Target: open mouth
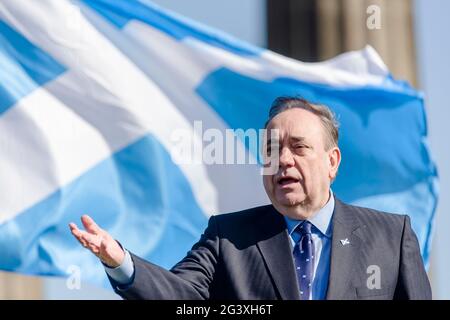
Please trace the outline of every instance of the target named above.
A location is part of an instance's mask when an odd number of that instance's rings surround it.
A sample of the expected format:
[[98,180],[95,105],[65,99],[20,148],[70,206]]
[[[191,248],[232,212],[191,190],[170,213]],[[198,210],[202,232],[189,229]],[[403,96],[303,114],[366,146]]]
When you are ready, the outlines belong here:
[[282,177],[278,179],[278,184],[282,186],[283,186],[299,182],[299,179],[293,178],[294,177],[290,177],[286,176],[288,177]]

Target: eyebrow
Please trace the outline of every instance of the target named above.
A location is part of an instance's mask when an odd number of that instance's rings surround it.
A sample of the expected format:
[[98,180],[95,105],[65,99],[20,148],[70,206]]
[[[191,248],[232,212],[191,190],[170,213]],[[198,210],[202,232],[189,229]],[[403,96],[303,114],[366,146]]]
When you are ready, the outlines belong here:
[[295,142],[303,142],[307,139],[305,137],[297,136],[292,136],[288,138],[290,139],[288,140],[291,140]]
[[[293,136],[289,137],[289,140],[295,142],[303,142],[307,139],[305,137],[297,136]],[[272,139],[269,139],[266,144],[269,145],[271,145],[272,141]],[[277,140],[274,141],[279,142],[278,138]]]

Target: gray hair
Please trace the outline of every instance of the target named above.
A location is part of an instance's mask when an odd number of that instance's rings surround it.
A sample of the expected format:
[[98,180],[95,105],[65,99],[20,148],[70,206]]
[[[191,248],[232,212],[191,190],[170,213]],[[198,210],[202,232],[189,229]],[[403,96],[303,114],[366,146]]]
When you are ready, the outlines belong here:
[[289,109],[298,108],[309,111],[318,116],[323,126],[325,133],[325,148],[328,150],[338,145],[339,131],[338,133],[339,124],[333,111],[328,107],[324,105],[314,104],[302,98],[296,97],[283,96],[275,99],[271,106],[268,119],[266,122],[264,127],[266,128],[271,120],[277,115]]

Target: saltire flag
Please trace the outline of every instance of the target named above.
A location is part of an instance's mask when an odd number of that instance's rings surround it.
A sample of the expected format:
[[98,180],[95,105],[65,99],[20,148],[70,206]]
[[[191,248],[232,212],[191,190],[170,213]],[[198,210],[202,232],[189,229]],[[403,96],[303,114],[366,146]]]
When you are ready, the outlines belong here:
[[[410,215],[414,229],[418,236],[424,261],[428,264],[434,214],[438,196],[437,171],[427,144],[427,126],[423,95],[404,82],[395,80],[373,48],[367,47],[360,51],[350,52],[321,63],[303,63],[251,45],[163,9],[145,0],[1,0],[0,9],[0,269],[27,274],[65,276],[73,265],[81,267],[83,280],[105,285],[106,275],[96,258],[80,246],[70,234],[67,224],[87,213],[131,251],[167,268],[182,258],[201,234],[210,215],[233,211],[269,203],[262,185],[259,165],[206,164],[200,161],[176,162],[171,151],[181,143],[174,138],[174,131],[193,132],[190,144],[204,146],[211,142],[201,135],[209,129],[217,130],[262,128],[271,102],[280,95],[293,95],[330,106],[338,116],[341,126],[340,146],[343,154],[339,175],[332,187],[337,196],[349,203]],[[255,158],[244,139],[237,139],[236,150]],[[201,130],[194,130],[196,121],[201,121]]]

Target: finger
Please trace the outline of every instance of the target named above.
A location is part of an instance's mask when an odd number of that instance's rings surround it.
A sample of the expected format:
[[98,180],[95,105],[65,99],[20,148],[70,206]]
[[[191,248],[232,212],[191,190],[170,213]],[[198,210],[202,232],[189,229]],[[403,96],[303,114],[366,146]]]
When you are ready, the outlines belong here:
[[72,229],[78,229],[77,225],[75,223],[71,222],[69,223],[69,227],[72,231]]
[[81,220],[86,230],[90,233],[96,234],[100,234],[101,233],[101,229],[90,216],[86,215],[81,216]]
[[90,245],[92,246],[89,246],[89,248],[93,254],[94,253],[97,256],[99,256],[101,251],[99,247],[94,246]]
[[76,225],[72,224],[74,225],[69,227],[71,227],[71,232],[73,235],[80,243],[83,247],[87,247],[88,243],[83,239],[82,235],[83,231],[79,230]]
[[87,245],[87,247],[91,252],[97,256],[99,255],[100,251],[100,247],[96,245],[91,243]]
[[69,227],[71,232],[77,239],[81,239],[81,230],[75,225],[77,224],[71,223],[70,222]]
[[88,243],[80,236],[76,237],[76,238],[81,245],[85,248],[86,248],[88,247]]
[[86,241],[88,246],[94,246],[98,248],[100,247],[101,243],[101,237],[97,235],[95,235],[85,232],[81,232],[81,236],[84,241]]

